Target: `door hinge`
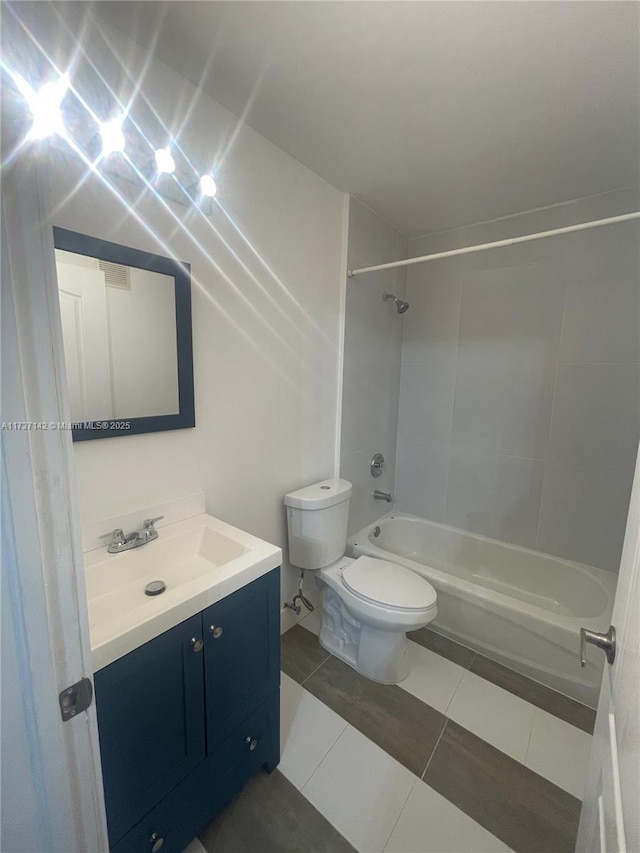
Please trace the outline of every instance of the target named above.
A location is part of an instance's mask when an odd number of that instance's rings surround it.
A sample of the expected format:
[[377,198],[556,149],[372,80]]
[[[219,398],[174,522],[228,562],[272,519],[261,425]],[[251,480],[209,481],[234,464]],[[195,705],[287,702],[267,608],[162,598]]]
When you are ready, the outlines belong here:
[[93,688],[91,680],[83,677],[80,681],[64,689],[59,695],[59,702],[63,721],[67,721],[75,716],[79,713],[88,709],[91,704],[93,696]]

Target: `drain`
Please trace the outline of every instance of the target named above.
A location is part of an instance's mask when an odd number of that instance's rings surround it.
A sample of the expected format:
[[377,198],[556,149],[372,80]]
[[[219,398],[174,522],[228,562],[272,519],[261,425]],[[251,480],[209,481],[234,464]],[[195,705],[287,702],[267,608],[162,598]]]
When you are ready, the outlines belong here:
[[166,585],[164,581],[160,580],[152,581],[146,585],[144,591],[146,595],[150,596],[154,596],[158,595],[162,593],[166,590]]

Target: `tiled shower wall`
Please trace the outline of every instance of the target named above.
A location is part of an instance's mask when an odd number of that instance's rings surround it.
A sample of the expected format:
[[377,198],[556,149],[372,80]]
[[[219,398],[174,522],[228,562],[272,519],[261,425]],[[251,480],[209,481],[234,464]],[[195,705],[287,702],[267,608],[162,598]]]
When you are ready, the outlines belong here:
[[[405,298],[406,272],[401,269],[376,273],[349,279],[347,285],[341,444],[341,476],[350,481],[354,488],[350,509],[349,535],[372,522],[391,508],[389,504],[374,500],[371,493],[375,489],[393,493],[394,481],[403,320],[407,315],[398,315],[393,304],[382,300],[384,290]],[[407,243],[405,238],[367,207],[351,198],[350,205],[348,241],[348,268],[373,265],[407,257]],[[384,454],[387,468],[381,477],[374,479],[370,473],[370,460],[376,451]]]
[[[408,270],[407,297],[412,306],[404,318],[396,477],[397,509],[475,532],[616,572],[618,568],[640,429],[640,230],[637,223],[626,223],[510,247],[413,266]],[[409,241],[409,255],[414,256],[540,231],[638,209],[637,193],[621,191]],[[371,346],[390,349],[382,332]],[[363,432],[373,433],[372,425],[363,425]]]

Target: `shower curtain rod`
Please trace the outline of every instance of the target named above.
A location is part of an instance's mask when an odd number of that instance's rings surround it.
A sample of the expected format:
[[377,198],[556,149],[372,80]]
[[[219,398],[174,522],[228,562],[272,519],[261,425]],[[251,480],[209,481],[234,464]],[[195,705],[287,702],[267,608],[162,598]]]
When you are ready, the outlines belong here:
[[640,211],[616,216],[555,229],[498,241],[406,259],[347,271],[347,277],[354,277],[365,273],[407,266],[428,261],[472,253],[494,248],[500,248],[553,236],[584,230],[640,218]]

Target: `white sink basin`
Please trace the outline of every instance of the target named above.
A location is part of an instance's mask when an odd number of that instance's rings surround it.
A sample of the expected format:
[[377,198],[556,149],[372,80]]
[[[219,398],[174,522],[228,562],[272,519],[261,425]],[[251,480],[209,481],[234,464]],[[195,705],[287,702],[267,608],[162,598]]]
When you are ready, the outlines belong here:
[[[105,548],[85,554],[85,566],[91,642],[94,671],[101,668],[261,576],[281,564],[282,554],[280,549],[206,514],[200,515],[159,528],[159,538],[138,548],[118,554],[109,554]],[[145,586],[156,579],[166,583],[166,591],[152,598],[144,593]]]

